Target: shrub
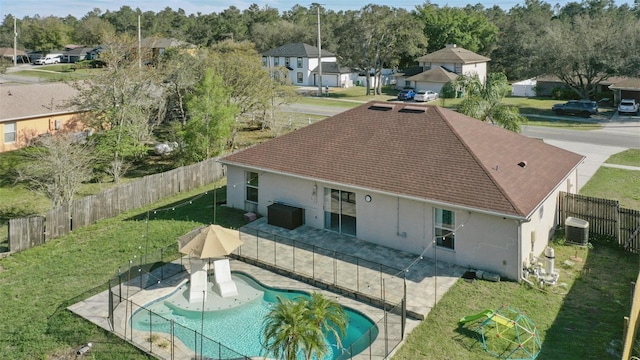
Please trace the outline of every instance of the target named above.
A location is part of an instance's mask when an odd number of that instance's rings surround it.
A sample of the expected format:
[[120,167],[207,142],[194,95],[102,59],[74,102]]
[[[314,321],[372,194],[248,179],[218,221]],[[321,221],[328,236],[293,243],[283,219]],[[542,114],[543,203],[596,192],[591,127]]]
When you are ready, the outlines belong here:
[[453,81],[449,81],[444,85],[443,86],[440,92],[440,97],[445,98],[449,98],[449,99],[457,97],[456,96],[456,87]]
[[579,98],[578,94],[573,90],[568,88],[557,87],[552,89],[551,96],[553,99],[564,100],[578,100]]

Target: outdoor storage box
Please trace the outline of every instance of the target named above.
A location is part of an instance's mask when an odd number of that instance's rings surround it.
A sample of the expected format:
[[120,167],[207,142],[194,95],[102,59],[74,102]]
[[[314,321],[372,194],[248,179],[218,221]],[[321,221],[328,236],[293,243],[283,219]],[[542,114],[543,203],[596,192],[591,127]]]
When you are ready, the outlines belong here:
[[292,230],[302,225],[304,217],[304,212],[302,208],[295,207],[278,203],[273,204],[268,206],[268,224]]
[[565,233],[567,242],[582,245],[587,245],[589,238],[589,225],[588,221],[572,217],[568,217],[565,221]]

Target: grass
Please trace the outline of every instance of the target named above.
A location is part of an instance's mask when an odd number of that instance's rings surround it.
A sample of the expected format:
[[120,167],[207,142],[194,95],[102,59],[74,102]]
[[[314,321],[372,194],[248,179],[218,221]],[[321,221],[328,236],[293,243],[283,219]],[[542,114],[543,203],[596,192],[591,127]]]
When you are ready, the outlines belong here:
[[[630,304],[629,285],[637,277],[638,261],[637,255],[630,254],[610,245],[604,240],[594,240],[593,249],[563,244],[562,237],[553,246],[555,250],[555,266],[560,273],[559,282],[560,286],[548,287],[543,291],[525,284],[509,282],[466,281],[462,278],[450,289],[425,320],[408,337],[405,343],[394,356],[393,360],[414,359],[496,359],[483,350],[475,332],[480,321],[459,325],[458,320],[464,316],[477,313],[485,309],[497,309],[504,305],[518,309],[523,312],[537,324],[543,346],[538,359],[600,359],[615,358],[611,354],[620,352],[623,327],[623,317],[629,315]],[[563,264],[573,256],[577,256],[585,260],[571,265]]]
[[[92,342],[91,356],[95,359],[146,359],[151,358],[132,346],[125,343],[117,337],[76,316],[65,309],[70,305],[105,289],[106,282],[131,260],[142,255],[142,251],[148,247],[149,254],[176,242],[177,237],[199,225],[211,223],[213,215],[213,192],[209,190],[224,184],[220,183],[162,201],[151,207],[128,213],[78,230],[40,246],[13,255],[0,260],[0,345],[0,357],[7,360],[20,359],[75,359],[75,350],[79,345]],[[244,223],[243,212],[218,206],[216,223],[229,227],[238,227]],[[225,188],[216,190],[219,200],[223,200],[226,193]],[[146,231],[146,217],[148,209],[150,216],[148,237]],[[203,191],[207,191],[206,195],[197,197]]]
[[101,71],[98,69],[77,69],[71,64],[61,64],[59,65],[50,65],[42,67],[34,66],[33,69],[17,71],[10,74],[14,75],[31,77],[35,77],[52,82],[82,80],[90,77],[97,71]]
[[607,159],[606,163],[617,164],[623,165],[640,167],[640,149],[628,149],[628,150],[615,154],[611,156]]
[[617,200],[619,201],[622,207],[640,210],[640,175],[640,171],[634,170],[629,170],[606,167],[600,167],[595,174],[580,190],[581,195]]

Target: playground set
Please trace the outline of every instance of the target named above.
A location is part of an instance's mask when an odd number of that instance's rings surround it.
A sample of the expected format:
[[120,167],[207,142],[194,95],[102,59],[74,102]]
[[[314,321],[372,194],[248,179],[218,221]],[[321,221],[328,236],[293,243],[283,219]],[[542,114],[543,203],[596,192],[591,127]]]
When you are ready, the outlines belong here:
[[460,319],[459,323],[464,324],[484,319],[475,331],[481,341],[483,349],[487,352],[499,358],[514,360],[531,360],[536,359],[541,349],[541,343],[538,331],[534,322],[521,312],[509,307],[503,306],[495,311],[488,309],[472,315],[466,316]]

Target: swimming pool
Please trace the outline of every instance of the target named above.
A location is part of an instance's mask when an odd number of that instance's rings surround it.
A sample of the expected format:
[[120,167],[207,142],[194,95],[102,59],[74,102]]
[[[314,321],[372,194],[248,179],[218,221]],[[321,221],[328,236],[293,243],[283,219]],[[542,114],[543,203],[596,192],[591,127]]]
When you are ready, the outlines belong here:
[[[200,338],[194,337],[194,331],[200,332],[202,327],[203,335],[245,356],[262,356],[266,355],[261,342],[262,338],[263,320],[276,300],[277,296],[293,299],[302,296],[309,297],[308,292],[270,288],[258,282],[246,274],[233,273],[233,278],[241,293],[252,292],[258,296],[245,296],[239,306],[234,304],[219,310],[211,310],[205,306],[205,311],[188,309],[180,304],[188,292],[188,285],[184,285],[166,297],[157,300],[134,313],[131,320],[132,327],[136,330],[171,333],[171,320],[175,324],[173,332],[178,339],[196,353],[212,358],[225,357],[213,343],[205,341],[201,350]],[[323,360],[336,360],[360,353],[374,341],[378,334],[378,330],[374,322],[356,310],[344,307],[349,320],[344,338],[341,338],[343,349],[337,349],[335,338],[327,336],[330,352]],[[229,358],[237,357],[237,354],[230,354]],[[228,297],[222,301],[229,301]],[[156,314],[150,315],[150,311]]]

